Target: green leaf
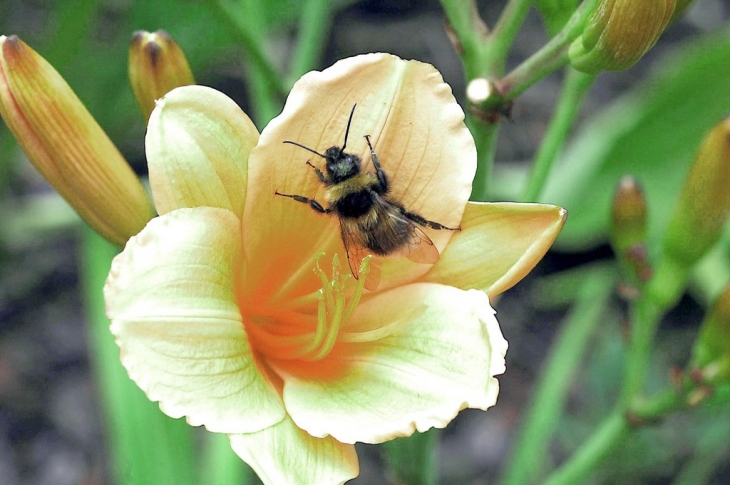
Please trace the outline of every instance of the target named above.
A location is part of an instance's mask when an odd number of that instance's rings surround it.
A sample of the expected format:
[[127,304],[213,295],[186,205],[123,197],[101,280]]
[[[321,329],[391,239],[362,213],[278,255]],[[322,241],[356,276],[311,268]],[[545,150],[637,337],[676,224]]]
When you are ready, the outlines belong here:
[[535,0],[535,5],[542,16],[548,32],[551,37],[555,35],[566,23],[576,9],[578,4],[578,0]]
[[568,147],[548,179],[539,201],[560,205],[568,210],[568,220],[556,244],[557,248],[572,250],[584,249],[604,241],[608,232],[612,196],[620,178],[626,174],[633,174],[644,188],[647,197],[650,245],[656,246],[666,225],[691,162],[703,136],[730,111],[730,76],[727,68],[730,57],[730,30],[724,30],[692,41],[664,59],[647,80],[586,123]]

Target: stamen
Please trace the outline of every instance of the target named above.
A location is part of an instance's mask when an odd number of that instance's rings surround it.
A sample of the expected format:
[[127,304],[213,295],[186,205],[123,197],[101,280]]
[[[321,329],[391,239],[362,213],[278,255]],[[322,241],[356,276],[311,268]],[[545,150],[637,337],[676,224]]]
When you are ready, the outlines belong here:
[[395,333],[402,328],[411,322],[412,322],[416,314],[423,311],[423,305],[415,308],[409,314],[387,325],[381,326],[374,329],[360,332],[341,332],[339,336],[340,341],[352,343],[360,343],[377,341]]
[[[281,359],[301,359],[309,361],[316,361],[325,358],[332,350],[337,342],[342,340],[343,335],[347,335],[347,341],[366,341],[382,333],[378,331],[355,333],[351,332],[344,334],[340,331],[355,312],[364,291],[365,282],[369,273],[371,256],[364,257],[351,297],[347,302],[345,284],[352,275],[342,273],[339,256],[335,254],[332,259],[331,280],[321,268],[319,262],[324,253],[317,253],[314,259],[314,272],[320,279],[323,288],[285,303],[278,311],[284,310],[283,314],[287,314],[291,310],[300,315],[303,308],[311,308],[312,301],[317,300],[316,330],[296,335],[282,335],[255,324],[251,326],[250,333],[260,351]],[[299,303],[304,305],[297,310]]]
[[347,305],[345,301],[345,283],[350,275],[346,273],[343,277],[339,256],[335,254],[332,260],[332,281],[328,280],[325,273],[321,269],[319,265],[319,259],[324,253],[318,253],[315,257],[315,273],[319,275],[323,285],[324,300],[320,306],[318,314],[318,323],[317,334],[320,336],[320,329],[327,329],[323,336],[315,338],[309,348],[314,347],[313,351],[302,356],[303,359],[312,361],[321,360],[329,354],[337,341],[341,327],[350,317],[354,313],[361,296],[366,275],[360,277],[356,285],[353,297]]
[[[324,291],[327,302],[327,306],[331,308],[334,306],[334,302],[330,283],[326,275],[319,265],[319,259],[326,253],[320,252],[315,255],[314,262],[315,266],[314,271],[320,278],[322,285],[322,290]],[[333,263],[334,265],[334,258]]]
[[343,320],[347,322],[356,309],[358,305],[363,292],[365,283],[370,270],[370,262],[372,258],[372,255],[366,255],[361,262],[359,270],[359,276],[351,299],[347,306]]
[[[344,304],[344,295],[343,289],[337,288],[338,297],[337,297],[332,321],[328,329],[325,341],[316,353],[307,360],[320,360],[330,353],[336,342],[342,320],[342,316]],[[334,286],[338,287],[340,282],[334,281],[333,280]]]

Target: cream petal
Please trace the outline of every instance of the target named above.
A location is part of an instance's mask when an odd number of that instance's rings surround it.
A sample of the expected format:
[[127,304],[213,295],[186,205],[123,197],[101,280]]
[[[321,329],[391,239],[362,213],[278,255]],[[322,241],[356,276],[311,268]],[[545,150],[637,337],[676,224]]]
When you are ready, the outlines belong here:
[[492,297],[505,291],[522,279],[541,259],[548,250],[564,225],[567,215],[565,210],[556,206],[541,204],[499,203],[483,203],[469,202],[462,220],[462,230],[454,235],[438,263],[423,277],[423,281],[446,284],[465,289],[475,288],[485,291]]
[[315,438],[296,426],[288,416],[279,423],[256,433],[228,435],[233,449],[245,462],[251,466],[265,485],[301,485],[306,484],[329,485],[342,484],[346,481],[357,476],[359,472],[358,459],[353,445],[341,443],[332,438]]
[[504,372],[504,358],[507,346],[486,295],[476,290],[466,291],[441,285],[419,283],[384,292],[360,306],[347,330],[368,331],[406,318],[411,321],[387,337],[369,343],[345,344],[321,363],[339,371],[328,378],[317,378],[312,375],[284,375],[284,401],[287,410],[296,424],[314,436],[324,437],[329,435],[345,443],[363,442],[376,443],[436,427],[443,428],[465,407],[486,409],[496,402],[499,383],[493,376]]
[[[342,146],[348,119],[353,105],[357,104],[347,142],[347,152],[361,156],[364,170],[373,171],[371,157],[364,135],[370,135],[383,169],[390,178],[392,198],[428,219],[452,226],[458,225],[471,190],[471,184],[476,168],[476,152],[474,142],[463,121],[464,114],[438,72],[430,65],[414,61],[405,61],[389,54],[370,54],[346,59],[321,72],[306,73],[294,87],[280,116],[271,121],[263,131],[259,143],[251,154],[249,175],[250,181],[244,218],[244,245],[247,256],[247,265],[252,281],[258,281],[268,272],[273,260],[285,253],[289,271],[276,276],[278,283],[272,283],[272,288],[279,288],[299,267],[308,267],[295,278],[307,278],[313,287],[317,281],[310,271],[313,254],[320,251],[344,253],[336,220],[315,212],[307,205],[274,195],[276,191],[313,198],[326,207],[325,189],[312,168],[306,165],[307,159],[324,172],[324,159],[299,147],[282,143],[287,140],[305,145],[321,153],[331,146]],[[409,263],[398,273],[402,280],[411,280],[429,270],[429,265]],[[446,231],[426,230],[438,247],[443,248],[453,233]],[[392,274],[385,261],[384,274]],[[246,227],[255,227],[256,231],[246,231]],[[389,285],[384,278],[383,289]],[[297,283],[290,288],[301,288]]]
[[258,431],[280,421],[285,414],[279,396],[257,368],[244,328],[233,290],[236,258],[240,255],[240,221],[231,211],[212,208],[179,209],[152,220],[140,234],[130,240],[122,253],[115,258],[104,290],[108,315],[112,322],[111,329],[121,349],[121,359],[130,376],[152,401],[159,401],[161,410],[173,418],[185,416],[192,426],[204,425],[211,431],[233,433]]
[[247,184],[247,165],[249,154],[258,141],[258,132],[251,121],[235,102],[222,93],[204,86],[184,86],[171,91],[159,100],[149,120],[146,141],[150,183],[156,208],[161,215],[179,208],[206,206],[228,209],[237,215],[242,216]]

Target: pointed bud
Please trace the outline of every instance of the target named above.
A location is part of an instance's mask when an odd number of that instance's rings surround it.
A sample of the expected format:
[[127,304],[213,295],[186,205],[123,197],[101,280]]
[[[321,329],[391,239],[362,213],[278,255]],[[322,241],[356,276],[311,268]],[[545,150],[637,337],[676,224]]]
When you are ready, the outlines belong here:
[[626,69],[639,60],[655,43],[669,22],[675,7],[675,0],[601,0],[589,19],[583,32],[570,46],[569,53],[571,65],[578,70],[588,73]]
[[615,250],[619,253],[625,253],[630,247],[646,243],[646,203],[642,188],[632,176],[624,176],[620,181],[613,199],[612,216],[612,238]]
[[135,95],[146,120],[148,119],[155,106],[155,101],[176,87],[195,84],[194,78],[184,54],[175,41],[162,29],[154,33],[143,31],[138,31],[133,34],[129,51],[129,77]]
[[631,274],[633,279],[644,282],[651,276],[651,269],[648,262],[645,246],[647,234],[646,213],[646,201],[641,187],[632,176],[624,176],[620,181],[614,197],[612,211],[611,242],[615,253],[627,271]]
[[720,237],[724,225],[730,211],[730,135],[730,118],[727,118],[710,131],[703,141],[686,180],[665,236],[664,245],[664,256],[673,260],[679,265],[689,268],[713,246]]
[[694,346],[691,365],[691,369],[699,369],[702,382],[715,383],[721,380],[730,380],[730,286],[728,286],[718,298],[702,323],[699,334]]
[[142,185],[122,156],[61,76],[37,53],[15,36],[0,36],[0,114],[30,160],[47,180],[70,204],[89,225],[110,241],[123,246],[132,235],[138,234],[155,213]]

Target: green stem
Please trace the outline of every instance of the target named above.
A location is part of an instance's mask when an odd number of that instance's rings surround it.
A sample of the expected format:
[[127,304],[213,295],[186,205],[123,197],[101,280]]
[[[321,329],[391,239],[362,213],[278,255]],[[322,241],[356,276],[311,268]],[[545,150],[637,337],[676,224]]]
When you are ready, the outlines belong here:
[[630,340],[630,347],[627,357],[621,396],[621,405],[628,406],[640,396],[643,391],[646,374],[656,330],[664,313],[676,303],[685,287],[689,274],[688,269],[681,265],[675,264],[670,259],[664,258],[657,267],[655,273],[643,289],[640,298],[632,305],[632,324]]
[[441,4],[447,18],[450,27],[459,42],[455,47],[461,58],[466,72],[467,81],[484,75],[480,73],[482,59],[484,54],[484,41],[488,33],[487,27],[480,17],[474,0],[441,0]]
[[438,472],[436,454],[440,430],[432,429],[424,433],[414,433],[411,437],[397,439],[383,444],[390,463],[390,467],[396,478],[395,482],[411,485],[436,485],[438,478]]
[[566,485],[583,483],[592,471],[622,440],[629,430],[629,426],[623,413],[617,411],[609,415],[587,441],[583,443],[570,460],[548,478],[543,485]]
[[[263,64],[257,63],[252,65],[246,72],[252,94],[249,98],[252,105],[252,116],[260,131],[264,128],[273,117],[279,114],[284,97],[276,90],[280,87],[280,82],[275,85],[271,84],[270,76]],[[251,36],[255,39],[266,38],[266,26],[263,22],[264,17],[263,10],[264,6],[260,0],[248,0],[241,4],[237,14],[239,19],[247,19],[246,25]]]
[[84,263],[80,275],[82,280],[87,318],[91,363],[98,384],[107,430],[115,480],[118,485],[149,483],[153,484],[172,483],[185,485],[196,483],[194,448],[191,428],[182,420],[173,420],[161,413],[157,404],[149,401],[142,391],[130,380],[120,361],[119,350],[109,329],[110,323],[105,314],[102,290],[113,258],[118,252],[118,248],[112,245],[90,229],[84,227],[81,259]]
[[329,30],[331,15],[331,2],[327,0],[307,0],[302,8],[302,15],[299,23],[298,40],[294,51],[291,71],[286,85],[291,86],[305,73],[316,68],[321,56],[324,42]]
[[628,410],[628,414],[639,421],[651,422],[659,418],[672,411],[686,406],[686,389],[681,390],[673,388],[668,388],[649,399],[634,403]]
[[563,66],[569,62],[568,51],[570,45],[582,32],[586,21],[595,8],[598,0],[585,0],[571,17],[562,30],[540,49],[503,78],[498,81],[497,86],[500,93],[506,100],[513,100],[538,81]]
[[644,388],[645,379],[656,330],[663,314],[676,303],[686,285],[689,269],[683,265],[665,257],[660,262],[653,276],[642,290],[642,294],[632,307],[632,323],[630,342],[620,399],[610,417],[605,420],[588,440],[578,449],[574,455],[544,483],[548,485],[566,485],[580,483],[608,454],[618,443],[630,429],[625,415],[632,414],[643,419],[650,419],[676,408],[680,405],[671,394],[660,394],[656,399],[643,402],[640,398]]
[[516,37],[532,4],[532,0],[509,0],[487,40],[487,45],[484,54],[488,58],[485,59],[490,66],[487,71],[493,75],[502,75],[509,50],[513,44]]
[[224,434],[211,432],[205,435],[205,445],[203,449],[200,471],[200,476],[197,483],[249,485],[260,483],[254,472],[233,452],[228,437]]
[[648,298],[640,298],[634,305],[631,322],[632,326],[630,340],[630,349],[627,357],[621,396],[621,402],[627,406],[635,399],[639,397],[643,389],[644,384],[655,333],[665,310]]
[[467,124],[474,138],[477,150],[477,168],[472,188],[471,200],[476,201],[485,201],[489,200],[490,192],[490,181],[495,158],[497,136],[499,128],[499,123],[484,123],[469,116],[467,118]]
[[528,183],[521,200],[525,202],[533,202],[537,201],[544,186],[553,164],[564,144],[577,113],[587,92],[595,79],[595,75],[584,74],[571,68],[567,68],[562,91],[554,114],[547,129],[534,161]]
[[730,420],[726,409],[725,412],[716,411],[712,417],[712,426],[705,427],[701,437],[699,438],[692,457],[684,463],[680,473],[675,478],[671,485],[691,485],[712,483],[712,477],[718,468],[727,459],[728,443],[727,437],[730,433]]
[[550,438],[559,421],[564,404],[575,374],[578,370],[588,342],[599,322],[609,296],[614,288],[613,270],[609,275],[606,271],[594,271],[587,276],[580,288],[575,305],[568,317],[547,360],[531,405],[524,420],[524,427],[517,440],[502,483],[506,485],[519,485],[531,482],[539,471],[539,467],[543,463]]
[[252,65],[269,87],[272,95],[284,98],[286,91],[281,80],[281,76],[267,58],[259,41],[262,28],[263,17],[259,15],[251,15],[257,13],[250,10],[258,10],[258,1],[226,0],[211,0],[211,4],[222,20],[227,23],[238,40],[244,48]]

